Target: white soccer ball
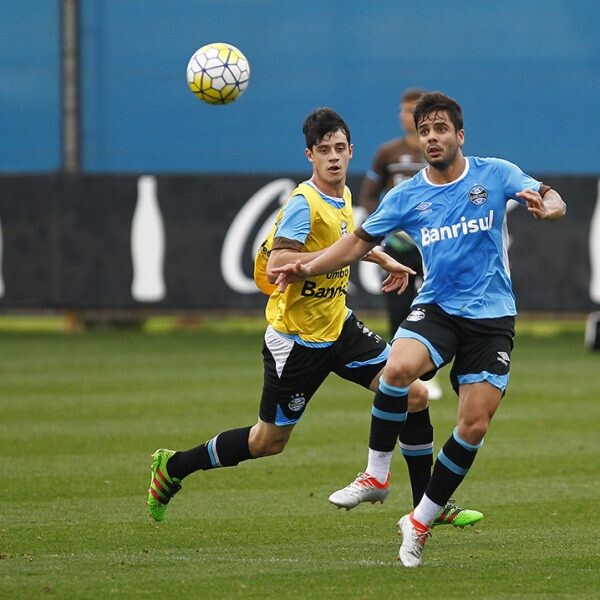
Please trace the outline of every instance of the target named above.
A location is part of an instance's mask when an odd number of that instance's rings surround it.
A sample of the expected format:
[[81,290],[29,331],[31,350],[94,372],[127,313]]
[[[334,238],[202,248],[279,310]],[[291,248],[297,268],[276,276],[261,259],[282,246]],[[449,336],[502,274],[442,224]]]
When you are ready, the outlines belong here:
[[198,49],[191,57],[187,66],[187,79],[188,87],[197,98],[210,104],[229,104],[241,96],[248,86],[250,73],[250,67],[248,61],[242,52],[230,44],[217,42],[205,45]]

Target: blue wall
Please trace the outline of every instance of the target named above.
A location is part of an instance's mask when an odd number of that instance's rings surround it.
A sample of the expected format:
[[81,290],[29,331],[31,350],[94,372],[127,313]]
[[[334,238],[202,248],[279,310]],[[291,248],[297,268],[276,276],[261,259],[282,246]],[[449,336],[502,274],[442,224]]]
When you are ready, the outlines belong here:
[[60,168],[61,161],[60,56],[60,0],[2,0],[0,11],[0,171],[51,171]]
[[[507,157],[529,171],[549,173],[600,173],[600,129],[594,116],[600,104],[600,4],[592,0],[505,0],[501,2],[431,0],[425,4],[406,0],[379,0],[370,4],[360,0],[221,0],[217,2],[206,0],[82,0],[83,104],[83,167],[91,172],[277,172],[306,170],[300,127],[304,116],[316,106],[330,105],[344,115],[352,128],[355,151],[351,172],[364,173],[378,144],[398,134],[397,107],[399,91],[410,85],[442,90],[458,99],[465,109],[466,153]],[[8,18],[21,32],[31,21],[31,4],[47,8],[43,17],[36,13],[34,24],[43,31],[12,47],[2,35],[1,83],[5,88],[9,77],[11,94],[2,94],[2,118],[13,121],[0,151],[0,169],[47,170],[56,167],[59,144],[56,68],[57,23],[52,23],[57,2],[22,0],[9,3]],[[251,83],[244,97],[228,106],[205,106],[186,89],[185,68],[191,52],[208,41],[227,41],[243,49],[252,66]],[[23,125],[25,112],[36,125]]]

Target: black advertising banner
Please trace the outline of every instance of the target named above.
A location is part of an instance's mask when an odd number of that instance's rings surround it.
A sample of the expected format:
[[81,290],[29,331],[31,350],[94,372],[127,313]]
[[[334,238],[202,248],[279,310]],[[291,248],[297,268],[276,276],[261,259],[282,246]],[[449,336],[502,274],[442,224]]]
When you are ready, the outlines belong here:
[[561,220],[553,222],[536,222],[520,205],[509,212],[507,220],[510,237],[509,253],[511,272],[518,310],[535,311],[587,311],[600,305],[600,179],[588,177],[539,177],[546,184],[559,191],[567,205],[567,215]]
[[136,203],[137,177],[111,177],[91,176],[83,178],[68,178],[60,176],[0,177],[0,222],[2,230],[1,267],[3,286],[0,305],[15,308],[111,307],[127,306],[132,303],[131,289],[132,269],[130,254],[130,233],[132,216]]
[[55,190],[56,182],[54,178],[46,176],[18,177],[10,177],[2,176],[0,183],[0,306],[30,307],[53,306],[58,298],[57,277],[60,248]]
[[[252,256],[271,226],[281,202],[307,174],[293,175],[257,175],[173,176],[168,175],[0,176],[0,309],[151,309],[261,309],[266,301],[252,281]],[[568,217],[556,223],[538,223],[522,208],[511,202],[507,216],[510,264],[519,310],[526,311],[581,312],[597,310],[600,303],[600,216],[599,183],[596,177],[540,177],[544,182],[559,190],[568,205]],[[377,268],[368,262],[354,265],[348,303],[353,308],[383,308]],[[348,185],[357,195],[362,177],[353,176]],[[357,223],[364,219],[364,212],[358,207],[354,208]]]

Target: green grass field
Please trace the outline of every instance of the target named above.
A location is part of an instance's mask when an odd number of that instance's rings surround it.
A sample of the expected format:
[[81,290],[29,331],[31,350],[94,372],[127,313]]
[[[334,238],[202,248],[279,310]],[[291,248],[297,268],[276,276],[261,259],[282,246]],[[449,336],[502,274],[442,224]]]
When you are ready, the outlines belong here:
[[[157,447],[188,448],[224,429],[255,423],[261,384],[261,325],[251,321],[216,323],[194,331],[177,331],[159,324],[145,332],[111,331],[64,335],[59,327],[29,326],[0,319],[0,493],[0,598],[345,598],[596,598],[600,596],[600,354],[583,349],[583,323],[520,323],[510,387],[470,475],[457,493],[458,503],[482,510],[487,518],[475,527],[462,530],[438,527],[426,548],[422,569],[403,569],[396,560],[399,543],[394,524],[411,506],[403,458],[395,457],[391,495],[384,505],[361,506],[350,512],[336,510],[326,501],[330,492],[348,483],[365,464],[371,394],[332,376],[316,396],[283,455],[191,476],[171,505],[167,520],[159,525],[150,521],[145,504],[149,475],[149,454]],[[456,399],[450,392],[444,372],[445,397],[432,405],[437,447],[448,437],[455,419]]]

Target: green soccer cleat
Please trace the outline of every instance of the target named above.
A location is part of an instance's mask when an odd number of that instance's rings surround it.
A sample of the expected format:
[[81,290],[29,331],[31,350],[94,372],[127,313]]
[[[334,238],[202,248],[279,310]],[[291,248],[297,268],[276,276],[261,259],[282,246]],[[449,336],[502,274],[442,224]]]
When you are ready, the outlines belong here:
[[181,489],[181,480],[169,476],[166,468],[168,460],[175,454],[175,451],[164,449],[158,449],[150,456],[153,460],[151,467],[151,479],[147,502],[151,516],[155,521],[160,522],[164,520],[170,499]]
[[478,511],[467,509],[463,509],[457,506],[451,498],[446,504],[444,508],[437,515],[431,526],[446,525],[463,528],[468,525],[473,525],[483,519],[484,515]]

